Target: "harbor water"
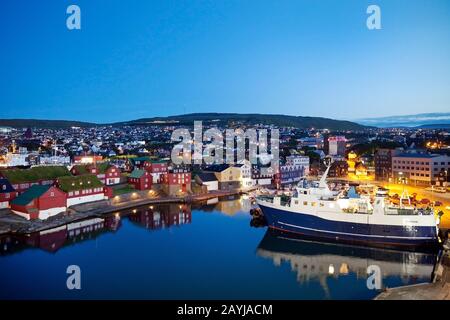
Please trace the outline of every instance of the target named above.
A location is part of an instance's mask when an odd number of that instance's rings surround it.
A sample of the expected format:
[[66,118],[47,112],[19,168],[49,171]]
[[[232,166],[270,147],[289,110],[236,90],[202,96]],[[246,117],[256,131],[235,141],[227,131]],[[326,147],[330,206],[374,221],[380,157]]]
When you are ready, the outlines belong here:
[[[431,281],[436,254],[366,248],[307,241],[271,232],[260,223],[255,223],[249,214],[252,204],[247,197],[228,197],[194,205],[181,205],[177,204],[148,206],[120,212],[100,218],[96,218],[25,236],[4,236],[0,238],[0,299],[372,299],[384,288]],[[79,266],[81,288],[69,290],[67,284],[69,266]],[[371,285],[371,270],[379,270],[380,287]]]

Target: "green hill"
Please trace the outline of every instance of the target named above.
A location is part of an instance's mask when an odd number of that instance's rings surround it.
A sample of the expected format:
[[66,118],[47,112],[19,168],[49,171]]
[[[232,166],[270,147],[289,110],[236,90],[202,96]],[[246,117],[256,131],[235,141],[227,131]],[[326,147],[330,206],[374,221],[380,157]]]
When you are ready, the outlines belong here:
[[242,122],[249,125],[260,124],[271,124],[279,126],[288,126],[300,128],[315,128],[335,130],[360,130],[368,127],[353,122],[319,117],[311,117],[293,116],[281,115],[259,114],[216,113],[195,113],[191,114],[163,117],[145,118],[121,123],[119,124],[136,125],[165,124],[170,123],[185,125],[192,125],[194,120],[200,120],[206,123],[211,122],[228,125],[236,121]]

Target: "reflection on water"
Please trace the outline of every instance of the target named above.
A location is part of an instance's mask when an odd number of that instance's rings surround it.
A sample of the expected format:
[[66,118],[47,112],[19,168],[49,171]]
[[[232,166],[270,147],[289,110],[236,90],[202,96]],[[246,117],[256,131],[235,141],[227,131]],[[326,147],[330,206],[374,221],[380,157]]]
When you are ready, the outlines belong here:
[[[102,299],[106,298],[123,299],[318,299],[330,298],[351,299],[371,299],[378,293],[366,287],[367,266],[379,265],[382,275],[383,285],[388,287],[429,281],[436,258],[434,254],[395,251],[310,242],[267,231],[263,221],[250,220],[251,201],[244,197],[225,197],[191,205],[181,204],[150,205],[105,216],[92,218],[24,236],[0,236],[0,298],[13,299],[17,298]],[[72,264],[80,265],[83,271],[83,289],[77,292],[66,290],[66,267]]]
[[[178,226],[192,223],[192,218],[191,205],[183,204],[164,204],[160,205],[152,205],[124,211],[110,215],[102,217],[91,218],[77,222],[70,223],[66,225],[26,235],[18,236],[0,236],[0,253],[2,255],[22,250],[28,247],[38,248],[50,252],[55,252],[65,246],[79,242],[96,239],[100,234],[108,232],[116,231],[120,228],[122,219],[127,218],[132,222],[144,228],[153,230],[169,228],[173,226]],[[251,203],[249,199],[245,197],[233,196],[216,198],[194,205],[193,208],[208,211],[219,211],[224,214],[232,216],[243,211],[249,211],[251,207]]]
[[368,279],[368,266],[378,266],[381,272],[381,280],[391,277],[398,277],[405,284],[431,281],[434,265],[436,261],[436,254],[432,253],[409,252],[363,247],[307,241],[273,230],[268,229],[256,251],[259,256],[273,260],[274,265],[278,267],[284,264],[288,264],[297,277],[297,281],[301,284],[318,281],[322,287],[327,297],[331,296],[326,279],[331,278],[338,279],[353,274],[358,279]]

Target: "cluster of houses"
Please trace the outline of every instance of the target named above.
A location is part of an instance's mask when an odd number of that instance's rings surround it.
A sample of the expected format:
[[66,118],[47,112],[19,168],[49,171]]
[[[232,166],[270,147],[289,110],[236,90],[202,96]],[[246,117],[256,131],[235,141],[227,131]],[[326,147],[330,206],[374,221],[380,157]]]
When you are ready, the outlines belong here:
[[10,207],[13,213],[17,214],[29,220],[34,219],[46,219],[59,213],[66,211],[68,207],[79,204],[107,199],[112,196],[112,189],[103,183],[99,176],[107,176],[103,173],[94,174],[88,171],[86,173],[74,175],[64,166],[44,166],[40,167],[34,167],[27,169],[14,169],[2,170],[0,173],[0,207],[5,208]]
[[28,169],[11,168],[0,171],[0,208],[10,208],[12,212],[29,220],[36,219],[45,219],[66,211],[69,207],[80,204],[104,200],[112,198],[114,193],[113,187],[124,184],[129,185],[137,191],[150,190],[157,184],[167,195],[182,195],[194,192],[193,188],[202,192],[209,192],[219,190],[249,189],[254,187],[275,185],[279,187],[289,184],[296,184],[303,176],[308,174],[309,166],[309,157],[296,156],[287,158],[276,173],[269,170],[262,170],[261,166],[249,162],[245,160],[235,165],[213,165],[198,169],[193,175],[191,166],[183,165],[175,165],[165,160],[156,160],[149,157],[135,157],[128,160],[128,173],[124,174],[120,168],[112,163],[95,161],[86,163],[78,160],[72,167],[62,166],[35,166]]

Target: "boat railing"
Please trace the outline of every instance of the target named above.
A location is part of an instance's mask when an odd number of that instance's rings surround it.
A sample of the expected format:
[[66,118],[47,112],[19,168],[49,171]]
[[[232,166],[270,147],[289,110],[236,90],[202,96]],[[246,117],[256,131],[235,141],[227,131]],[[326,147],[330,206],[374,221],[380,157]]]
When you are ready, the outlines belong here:
[[429,209],[407,208],[394,208],[390,207],[385,209],[385,214],[388,215],[396,215],[407,216],[409,215],[414,216],[427,215],[431,215],[433,214],[433,210]]
[[273,198],[275,197],[271,196],[264,195],[261,195],[257,196],[257,199],[263,201],[271,203],[273,203]]

